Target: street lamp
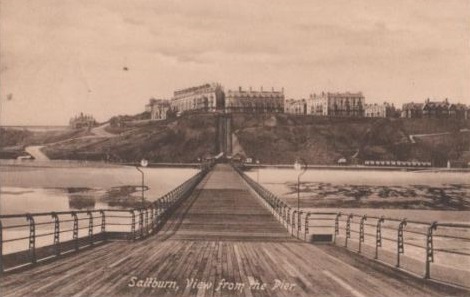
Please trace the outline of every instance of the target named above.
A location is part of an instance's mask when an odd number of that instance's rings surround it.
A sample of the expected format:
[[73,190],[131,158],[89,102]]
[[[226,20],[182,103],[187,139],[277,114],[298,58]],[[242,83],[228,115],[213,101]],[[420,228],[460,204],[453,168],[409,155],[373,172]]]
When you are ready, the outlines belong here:
[[259,168],[260,161],[258,160],[256,160],[257,168],[257,182],[259,185],[259,174],[260,166]]
[[297,213],[299,216],[300,208],[300,178],[306,171],[308,166],[305,160],[301,158],[297,158],[294,164],[294,169],[299,172],[298,176],[297,189]]
[[[141,173],[142,179],[141,189],[142,207],[144,207],[144,203],[145,199],[144,193],[145,181],[144,172],[140,169],[138,165],[134,167]],[[148,165],[148,160],[144,159],[142,159],[140,163],[140,166],[143,167],[147,167]]]

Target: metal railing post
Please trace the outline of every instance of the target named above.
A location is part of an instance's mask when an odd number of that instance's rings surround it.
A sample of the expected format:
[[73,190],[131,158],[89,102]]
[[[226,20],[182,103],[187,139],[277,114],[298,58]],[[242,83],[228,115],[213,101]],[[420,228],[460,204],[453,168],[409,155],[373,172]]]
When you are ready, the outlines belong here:
[[277,219],[278,217],[278,201],[276,197],[274,197],[272,210],[273,210],[273,214]]
[[424,278],[429,280],[430,276],[430,263],[434,262],[434,258],[433,239],[433,231],[437,229],[437,227],[438,223],[435,221],[428,227],[426,239],[426,254],[425,273]]
[[158,199],[155,203],[155,207],[154,212],[155,210],[154,219],[154,229],[157,228],[158,224],[159,216],[159,202]]
[[149,216],[148,215],[148,208],[145,208],[145,236],[146,238],[149,232],[148,219]]
[[100,210],[101,218],[101,232],[103,240],[104,241],[106,242],[107,241],[106,224],[106,218],[104,210]]
[[349,237],[350,239],[350,227],[351,219],[353,218],[353,214],[349,214],[347,219],[346,230],[345,246],[347,249],[348,242]]
[[382,241],[381,226],[384,221],[384,216],[383,216],[379,218],[377,222],[376,233],[376,246],[375,255],[374,259],[378,259],[378,251],[379,247],[382,247]]
[[404,218],[399,224],[398,228],[397,237],[397,262],[396,267],[399,268],[400,266],[400,254],[403,254],[404,252],[404,243],[403,230],[407,223],[406,220],[406,218]]
[[143,223],[143,211],[141,207],[138,211],[139,211],[139,223],[140,235],[140,239],[142,239],[144,235],[143,232],[144,232]]
[[288,206],[287,207],[287,227],[286,227],[288,230],[290,223],[291,225],[290,218],[291,208]]
[[76,213],[77,212],[72,211],[71,213],[71,217],[72,215],[74,221],[73,228],[73,238],[75,245],[75,250],[77,251],[79,250],[78,233],[78,217]]
[[136,226],[135,214],[134,210],[130,210],[131,216],[131,237],[134,242],[136,239],[136,228],[135,224]]
[[305,236],[304,240],[307,241],[307,238],[309,234],[309,219],[311,215],[311,213],[309,212],[306,213],[305,221],[305,225],[304,232]]
[[292,213],[291,231],[291,235],[294,236],[294,229],[296,228],[296,224],[295,215],[297,214],[297,210],[294,210]]
[[270,200],[270,204],[271,210],[274,216],[275,212],[275,203],[276,205],[275,197],[271,194],[273,193],[268,193],[268,196]]
[[159,206],[160,204],[159,209],[160,209],[159,212],[159,216],[163,217],[163,216],[165,209],[165,198],[167,194],[165,196],[161,197],[158,201],[159,201]]
[[92,245],[94,244],[93,237],[93,216],[91,211],[87,211],[87,215],[89,216],[89,223],[88,230],[89,244]]
[[156,227],[158,224],[161,220],[161,201],[159,198],[156,202],[156,214],[157,212],[156,219]]
[[152,232],[153,235],[154,227],[154,206],[152,203],[149,208],[150,212],[150,228]]
[[35,241],[36,237],[35,232],[35,222],[33,217],[31,214],[27,213],[26,216],[27,220],[29,223],[29,249],[29,253],[31,262],[34,264],[36,263],[36,252]]
[[334,239],[333,243],[336,243],[336,238],[338,234],[339,236],[339,218],[342,214],[343,213],[339,212],[336,214],[335,221],[335,226]]
[[297,228],[297,238],[299,238],[301,230],[301,217],[303,213],[303,211],[299,211],[298,213]]
[[287,206],[283,204],[282,209],[283,224],[286,225],[286,229],[288,225],[287,222],[288,222],[287,219]]
[[0,275],[2,275],[4,270],[3,267],[3,227],[1,219],[0,222]]
[[360,221],[360,227],[359,238],[359,242],[358,253],[361,253],[361,248],[362,244],[364,241],[364,221],[368,220],[367,219],[367,215],[363,215],[363,216]]
[[[168,195],[165,195],[162,199],[162,205],[163,215],[166,212],[167,204]],[[171,195],[172,195],[172,191],[168,194]]]
[[60,222],[58,216],[55,212],[52,212],[51,215],[54,220],[54,244],[55,252],[56,256],[59,256],[61,252],[60,249]]
[[176,191],[169,193],[161,199],[162,203],[162,220],[167,217],[169,208],[170,206],[170,201],[172,196],[176,195]]

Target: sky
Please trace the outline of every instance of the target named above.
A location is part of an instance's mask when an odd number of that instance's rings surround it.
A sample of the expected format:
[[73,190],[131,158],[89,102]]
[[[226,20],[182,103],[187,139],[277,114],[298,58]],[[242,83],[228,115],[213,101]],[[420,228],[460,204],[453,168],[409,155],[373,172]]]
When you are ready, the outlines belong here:
[[210,82],[220,82],[226,89],[246,88],[285,89],[286,98],[306,98],[313,92],[363,91],[367,103],[391,102],[400,106],[403,102],[422,101],[429,97],[440,101],[447,97],[453,102],[470,103],[470,0],[290,0],[213,0],[171,1],[149,0],[0,0],[0,125],[66,125],[70,117],[81,112],[93,114],[98,121],[104,121],[117,114],[133,114],[142,112],[149,98],[171,98],[174,90]]

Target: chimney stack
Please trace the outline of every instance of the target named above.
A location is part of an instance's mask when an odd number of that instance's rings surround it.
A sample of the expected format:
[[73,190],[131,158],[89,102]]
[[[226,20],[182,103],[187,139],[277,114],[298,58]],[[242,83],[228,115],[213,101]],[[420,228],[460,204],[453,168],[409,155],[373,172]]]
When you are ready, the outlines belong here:
[[243,91],[242,90],[242,88],[243,87],[239,86],[239,92]]
[[261,92],[263,92],[263,86],[261,86]]

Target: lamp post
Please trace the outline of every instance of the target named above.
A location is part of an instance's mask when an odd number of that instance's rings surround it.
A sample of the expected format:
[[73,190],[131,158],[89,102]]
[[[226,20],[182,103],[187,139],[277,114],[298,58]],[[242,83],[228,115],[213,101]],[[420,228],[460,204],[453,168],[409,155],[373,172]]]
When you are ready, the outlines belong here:
[[294,164],[294,169],[297,171],[299,171],[298,177],[297,188],[297,213],[299,213],[300,209],[300,178],[306,171],[308,166],[305,160],[301,158],[297,158],[297,159]]
[[199,157],[198,156],[197,161],[199,164],[199,165],[201,172],[204,168],[203,167],[203,162],[201,157]]
[[[144,195],[145,180],[144,171],[142,171],[138,165],[134,167],[141,173],[142,180],[141,189],[142,207],[144,207],[145,196]],[[148,162],[146,159],[142,159],[140,163],[141,168],[142,167],[146,167],[148,166]]]
[[257,168],[257,182],[259,185],[259,174],[260,166],[259,168],[260,161],[258,160],[256,160]]

